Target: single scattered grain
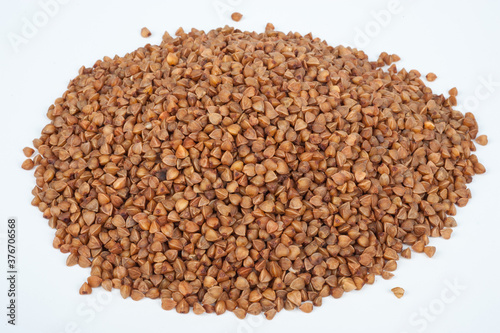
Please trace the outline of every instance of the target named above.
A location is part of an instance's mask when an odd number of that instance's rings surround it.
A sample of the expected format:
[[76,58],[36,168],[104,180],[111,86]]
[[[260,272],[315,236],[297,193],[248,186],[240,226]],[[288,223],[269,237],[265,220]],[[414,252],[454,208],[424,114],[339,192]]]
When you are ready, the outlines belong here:
[[34,165],[34,163],[32,159],[26,159],[22,164],[22,166],[21,167],[26,170],[30,170],[33,169]]
[[236,22],[239,22],[243,16],[241,13],[237,12],[233,12],[231,15],[232,20]]
[[149,29],[145,27],[144,26],[141,30],[141,35],[143,38],[147,38],[151,36],[151,33]]
[[312,312],[313,308],[313,304],[308,302],[306,303],[302,303],[299,307],[300,310],[306,313],[308,313]]
[[436,248],[433,246],[427,246],[424,248],[424,252],[429,258],[433,257],[436,251]]
[[92,293],[92,289],[86,281],[81,287],[79,293],[82,295],[87,295]]
[[436,74],[435,74],[431,72],[432,73],[428,73],[426,76],[427,81],[431,82],[435,81],[437,77]]
[[481,135],[479,136],[475,139],[476,143],[480,144],[478,145],[484,146],[488,144],[488,139],[486,135]]
[[396,288],[392,288],[391,290],[397,298],[402,298],[404,296],[405,290],[403,288],[399,287],[394,287]]
[[23,147],[23,152],[25,156],[29,158],[33,155],[34,151],[35,150],[29,147],[25,147],[24,149]]

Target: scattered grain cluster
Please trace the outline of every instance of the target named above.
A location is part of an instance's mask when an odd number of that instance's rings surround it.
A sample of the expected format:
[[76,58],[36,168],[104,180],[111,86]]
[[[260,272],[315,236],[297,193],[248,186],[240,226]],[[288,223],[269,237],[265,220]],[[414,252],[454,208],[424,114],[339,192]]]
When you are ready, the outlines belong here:
[[[278,311],[298,308],[308,313],[327,296],[337,297],[374,282],[376,275],[391,279],[400,257],[410,258],[410,249],[432,256],[436,248],[429,246],[429,237],[450,237],[457,207],[465,206],[471,196],[467,183],[486,170],[473,153],[478,129],[474,116],[453,110],[456,96],[435,95],[423,82],[418,71],[398,70],[393,62],[400,57],[383,53],[377,61],[369,61],[364,52],[343,46],[333,47],[313,36],[278,32],[269,24],[264,33],[244,32],[227,27],[206,32],[177,30],[175,39],[166,33],[160,45],[148,45],[122,57],[104,58],[90,68],[82,68],[65,93],[47,111],[50,122],[33,142],[38,154],[23,164],[24,169],[36,167],[33,205],[37,206],[55,230],[54,247],[67,254],[67,266],[90,267],[90,276],[79,292],[90,295],[92,288],[119,289],[123,297],[160,299],[163,308],[181,313],[215,313],[234,312],[239,318],[262,313],[270,320]],[[34,153],[26,148],[26,157]]]

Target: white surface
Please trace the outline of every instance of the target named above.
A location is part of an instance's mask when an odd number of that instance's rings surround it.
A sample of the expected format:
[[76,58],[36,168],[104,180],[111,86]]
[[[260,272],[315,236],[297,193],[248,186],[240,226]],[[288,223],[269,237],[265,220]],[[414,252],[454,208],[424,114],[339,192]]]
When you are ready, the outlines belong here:
[[[5,233],[7,216],[16,216],[19,221],[19,270],[18,327],[6,327],[6,247],[5,238],[0,238],[0,332],[139,332],[151,330],[158,332],[300,332],[500,332],[499,243],[500,161],[499,155],[500,125],[500,72],[499,63],[500,1],[402,1],[393,13],[376,17],[373,13],[391,9],[388,1],[275,1],[211,0],[189,1],[87,1],[68,0],[15,51],[9,40],[15,34],[21,35],[23,26],[37,15],[43,20],[42,8],[37,1],[2,1],[0,7],[1,124],[0,139],[0,236]],[[449,241],[432,239],[430,244],[438,246],[435,258],[414,254],[411,260],[402,259],[393,279],[388,281],[378,278],[375,284],[345,295],[339,300],[328,298],[310,314],[282,311],[270,322],[257,316],[240,322],[233,314],[196,316],[161,310],[159,300],[125,301],[116,292],[110,294],[98,289],[90,296],[79,296],[78,290],[90,270],[65,266],[66,256],[51,247],[54,233],[38,210],[30,205],[34,183],[32,172],[21,171],[22,147],[29,146],[47,122],[45,114],[51,103],[64,92],[69,81],[82,65],[89,66],[104,56],[122,55],[147,43],[159,43],[164,30],[172,34],[181,26],[186,30],[194,27],[207,30],[228,24],[244,30],[263,31],[267,22],[272,22],[281,31],[311,32],[331,44],[358,45],[374,60],[382,50],[402,56],[397,68],[417,69],[424,75],[432,70],[439,78],[429,85],[438,93],[445,93],[455,85],[459,92],[459,105],[468,102],[468,110],[475,112],[481,132],[489,135],[490,145],[478,148],[478,155],[488,172],[476,177],[470,186],[473,196],[466,208],[459,209],[457,217],[458,225]],[[402,299],[397,300],[389,290],[396,286],[402,286],[407,292]],[[453,294],[446,285],[456,281],[467,288]],[[239,11],[244,15],[239,24],[230,20],[231,11]],[[149,39],[140,38],[140,29],[146,25],[153,34]],[[373,35],[368,43],[357,34],[368,29]],[[483,82],[489,78],[498,83],[486,88]],[[431,317],[420,313],[427,308]]]

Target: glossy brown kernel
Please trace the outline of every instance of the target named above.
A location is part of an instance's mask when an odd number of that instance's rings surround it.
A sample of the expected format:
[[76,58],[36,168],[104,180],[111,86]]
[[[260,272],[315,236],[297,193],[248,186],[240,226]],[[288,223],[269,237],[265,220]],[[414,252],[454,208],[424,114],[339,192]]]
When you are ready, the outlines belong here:
[[150,37],[151,35],[151,33],[149,29],[145,27],[144,26],[141,30],[141,36],[145,38]]
[[236,22],[239,22],[243,16],[242,14],[238,12],[235,12],[231,14],[231,19]]
[[391,290],[397,298],[402,298],[405,292],[406,291],[402,288],[400,287],[394,287],[396,288],[392,288]]
[[488,139],[486,135],[481,135],[479,136],[475,139],[476,143],[477,143],[482,146],[483,146],[487,145],[488,141]]
[[437,77],[436,74],[432,73],[428,73],[426,76],[427,81],[431,82],[435,81]]

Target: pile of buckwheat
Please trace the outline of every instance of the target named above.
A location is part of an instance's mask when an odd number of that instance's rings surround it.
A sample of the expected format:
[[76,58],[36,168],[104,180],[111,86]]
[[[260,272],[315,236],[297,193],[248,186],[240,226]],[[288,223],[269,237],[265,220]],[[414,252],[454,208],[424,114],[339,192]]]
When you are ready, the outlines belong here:
[[[49,124],[44,127],[41,137],[32,141],[38,153],[23,163],[25,169],[36,167],[33,205],[37,206],[56,231],[53,246],[68,255],[67,266],[91,267],[91,274],[79,293],[91,294],[92,288],[119,289],[123,297],[160,299],[163,308],[181,313],[214,313],[234,312],[239,318],[263,312],[269,320],[282,309],[309,312],[327,296],[335,297],[373,283],[376,275],[391,279],[400,257],[410,258],[411,250],[432,256],[436,249],[429,245],[429,237],[450,237],[457,207],[465,206],[471,195],[465,184],[486,170],[473,153],[478,127],[473,114],[456,111],[456,89],[450,90],[450,97],[438,96],[425,86],[418,71],[398,70],[393,63],[400,57],[384,53],[372,63],[362,51],[341,46],[333,47],[313,36],[278,32],[269,24],[264,33],[244,32],[226,26],[206,33],[193,29],[189,34],[180,29],[174,39],[166,32],[160,45],[147,45],[122,57],[105,57],[90,68],[82,68],[67,90],[48,110]],[[34,152],[26,147],[25,154],[30,158]]]

